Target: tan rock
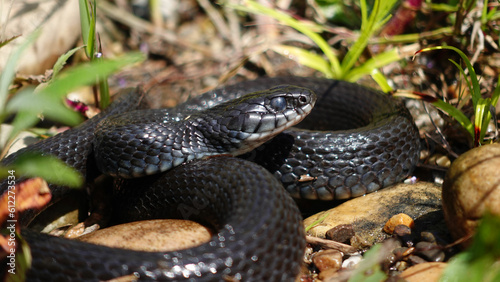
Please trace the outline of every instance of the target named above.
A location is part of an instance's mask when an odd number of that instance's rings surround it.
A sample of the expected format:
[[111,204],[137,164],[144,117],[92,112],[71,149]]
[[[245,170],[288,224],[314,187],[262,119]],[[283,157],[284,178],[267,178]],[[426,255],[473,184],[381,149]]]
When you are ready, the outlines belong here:
[[[381,190],[364,196],[350,200],[334,208],[311,216],[304,221],[304,225],[307,226],[327,215],[325,219],[319,224],[309,230],[308,233],[313,236],[325,238],[325,233],[332,228],[338,225],[345,224],[352,224],[357,237],[361,240],[365,240],[371,244],[381,241],[389,236],[382,231],[385,222],[394,215],[400,213],[405,213],[415,220],[422,216],[441,210],[441,188],[431,183],[420,182],[412,185],[402,184]],[[444,225],[441,218],[431,219],[437,225]]]
[[[500,166],[500,144],[492,144],[473,149],[465,153],[453,162],[443,184],[443,208],[446,221],[452,235],[456,239],[460,239],[472,234],[478,224],[478,221],[486,211],[498,216],[500,216],[500,174],[498,173]],[[470,239],[463,244],[464,247],[470,244]]]
[[171,251],[189,248],[196,246],[209,241],[212,235],[210,230],[204,226],[192,221],[184,220],[164,219],[166,220],[152,220],[133,222],[114,226],[97,231],[93,233],[80,237],[79,240],[95,244],[118,248],[123,248],[144,251]]
[[423,281],[430,282],[438,282],[443,272],[447,265],[447,263],[439,262],[429,262],[427,263],[423,263],[415,265],[407,269],[400,274],[399,277],[404,279],[408,282],[419,282]]

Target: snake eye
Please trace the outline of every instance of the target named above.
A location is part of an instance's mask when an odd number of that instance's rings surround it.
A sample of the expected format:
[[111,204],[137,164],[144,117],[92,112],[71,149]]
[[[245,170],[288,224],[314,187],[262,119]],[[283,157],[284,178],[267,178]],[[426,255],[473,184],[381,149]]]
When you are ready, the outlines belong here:
[[280,112],[286,109],[287,103],[286,104],[286,99],[283,97],[274,97],[276,98],[272,98],[270,102],[270,105],[275,111]]

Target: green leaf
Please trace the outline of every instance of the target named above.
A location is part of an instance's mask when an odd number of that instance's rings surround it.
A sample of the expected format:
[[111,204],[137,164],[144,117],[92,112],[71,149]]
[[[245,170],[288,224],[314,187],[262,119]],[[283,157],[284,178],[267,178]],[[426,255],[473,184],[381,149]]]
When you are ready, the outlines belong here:
[[0,48],[1,48],[17,38],[21,36],[19,35],[15,35],[17,36],[13,36],[5,40],[1,41],[0,42]]
[[450,62],[455,65],[458,70],[459,70],[461,77],[463,77],[463,79],[465,79],[466,84],[469,90],[469,93],[473,93],[473,86],[467,77],[467,76],[464,70],[458,63],[451,59],[449,59]]
[[500,278],[500,266],[498,262],[500,258],[500,217],[486,214],[482,219],[474,237],[471,246],[465,251],[451,258],[440,280],[441,281],[499,281],[496,279]]
[[143,61],[145,58],[144,54],[139,52],[135,52],[113,59],[105,59],[84,64],[79,65],[68,70],[60,74],[58,78],[40,91],[46,95],[54,97],[60,97],[65,94],[70,92],[73,90],[83,86],[95,84],[98,79],[104,79],[111,74],[126,66]]
[[82,118],[79,114],[68,108],[64,105],[62,97],[64,93],[58,96],[50,96],[46,93],[37,93],[31,90],[18,92],[7,105],[7,111],[11,113],[18,112],[19,117],[16,117],[14,122],[15,130],[13,130],[12,134],[16,134],[20,131],[30,127],[34,125],[38,119],[38,116],[43,113],[44,116],[52,120],[74,126],[82,122]]
[[294,60],[301,64],[314,69],[323,73],[326,77],[330,78],[334,77],[334,73],[331,71],[331,67],[329,63],[321,56],[301,48],[291,46],[283,45],[276,45],[271,47],[271,49],[278,53],[284,56]]
[[458,5],[452,5],[436,3],[429,3],[431,4],[429,6],[432,11],[440,12],[439,11],[443,12],[447,12],[452,13],[457,12],[459,8]]
[[9,87],[12,82],[15,75],[16,69],[17,64],[19,59],[24,51],[26,49],[33,43],[40,33],[41,31],[37,30],[28,36],[28,38],[12,53],[7,61],[2,73],[0,76],[0,112],[3,112],[8,94]]
[[384,24],[388,21],[390,17],[389,13],[396,3],[396,0],[375,0],[374,3],[373,8],[369,17],[367,17],[367,9],[366,0],[361,0],[362,24],[361,26],[360,35],[355,42],[350,48],[343,60],[341,66],[344,75],[340,78],[351,81],[355,81],[346,75],[353,67],[366,47],[373,34]]
[[474,127],[470,120],[459,110],[452,105],[449,104],[441,100],[437,100],[437,101],[432,103],[432,104],[448,114],[458,121],[461,125],[462,127],[468,131],[472,138],[474,138]]
[[374,69],[371,74],[371,76],[374,80],[380,87],[383,92],[387,93],[391,91],[393,91],[393,89],[389,84],[387,80],[383,74],[377,69]]
[[398,61],[402,59],[402,57],[398,50],[395,48],[390,50],[376,55],[371,58],[361,65],[353,69],[346,73],[345,77],[344,77],[347,81],[354,82],[358,80],[363,76],[371,74],[375,70],[382,67],[394,62]]
[[12,123],[12,129],[9,135],[8,140],[12,140],[22,131],[29,128],[33,127],[39,120],[36,115],[29,111],[19,111],[16,115],[15,119]]
[[[492,117],[489,110],[490,106],[494,106],[497,104],[492,104],[493,101],[498,101],[498,96],[493,95],[494,99],[482,99],[480,91],[480,88],[478,79],[474,69],[471,63],[465,54],[460,50],[452,46],[436,46],[434,47],[425,48],[416,53],[445,49],[454,51],[459,55],[466,66],[469,73],[470,81],[467,77],[463,68],[457,63],[452,60],[450,60],[457,68],[466,81],[468,87],[471,94],[471,97],[475,113],[474,126],[480,130],[479,136],[475,136],[474,129],[472,126],[466,128],[472,136],[474,142],[474,146],[479,146],[482,142],[489,122]],[[462,125],[463,121],[459,121]],[[452,116],[456,118],[453,114]]]
[[[446,49],[455,51],[461,58],[466,65],[467,68],[469,72],[469,74],[471,81],[470,81],[472,89],[471,90],[472,98],[474,107],[475,107],[478,100],[481,97],[479,84],[476,73],[474,69],[467,56],[459,49],[455,47],[451,46],[434,46],[436,47],[431,47],[422,49],[420,52],[425,52],[435,50],[439,50]],[[463,68],[459,67],[457,68],[461,69]]]
[[364,260],[358,265],[354,271],[352,276],[347,280],[350,282],[378,282],[387,280],[387,275],[381,270],[380,263],[380,257],[386,257],[381,253],[383,253],[383,249],[381,244],[376,244],[369,250],[364,254]]
[[47,182],[72,187],[80,187],[83,183],[83,178],[79,172],[65,164],[64,162],[53,156],[43,156],[37,153],[30,152],[32,153],[24,153],[17,158],[13,164],[15,168],[16,172],[28,177],[40,177],[46,180]]
[[80,46],[72,49],[59,57],[55,64],[54,63],[53,70],[52,79],[54,79],[61,70],[66,63],[69,58],[77,51],[84,47],[85,46]]
[[[23,112],[22,119],[19,120],[19,124],[28,124],[24,119],[31,121],[41,113],[46,117],[69,125],[78,125],[82,120],[79,114],[66,107],[63,101],[64,96],[73,90],[83,86],[95,84],[98,79],[103,79],[112,73],[122,68],[127,65],[138,62],[144,59],[144,55],[140,53],[133,53],[122,57],[110,60],[101,60],[79,65],[61,73],[58,77],[45,87],[35,92],[27,90],[19,93],[10,100],[6,108],[8,112],[13,113],[19,111]],[[27,117],[29,113],[32,117]]]

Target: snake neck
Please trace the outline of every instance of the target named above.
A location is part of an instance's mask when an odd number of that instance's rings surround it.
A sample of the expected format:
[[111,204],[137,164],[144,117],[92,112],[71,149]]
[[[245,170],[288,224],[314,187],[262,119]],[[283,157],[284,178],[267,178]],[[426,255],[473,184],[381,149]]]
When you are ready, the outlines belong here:
[[251,93],[233,101],[229,101],[204,111],[191,113],[185,117],[167,110],[139,111],[117,115],[101,122],[95,132],[94,151],[97,164],[101,172],[114,176],[126,178],[132,178],[155,174],[169,170],[185,162],[210,156],[223,154],[236,156],[251,151],[278,134],[285,129],[296,124],[309,114],[316,100],[315,94],[306,88],[287,86],[278,86],[268,90]]
[[239,130],[231,130],[212,119],[196,118],[197,119],[185,121],[188,123],[184,135],[188,137],[187,143],[197,148],[197,151],[201,151],[204,153],[197,153],[195,157],[197,160],[206,156],[223,155],[228,155],[237,156],[248,152],[264,143],[276,135],[276,134],[270,135],[257,141],[251,140],[252,134]]

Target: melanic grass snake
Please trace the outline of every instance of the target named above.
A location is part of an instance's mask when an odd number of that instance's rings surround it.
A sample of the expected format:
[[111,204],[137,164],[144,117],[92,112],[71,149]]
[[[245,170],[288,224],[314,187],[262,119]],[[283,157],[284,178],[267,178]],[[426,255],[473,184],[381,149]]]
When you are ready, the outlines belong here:
[[[305,244],[300,212],[282,186],[295,197],[327,200],[348,198],[363,195],[401,180],[411,173],[418,159],[419,149],[418,132],[408,111],[401,103],[382,93],[352,83],[316,78],[284,77],[259,79],[217,89],[195,98],[169,111],[159,110],[122,114],[138,104],[139,95],[129,94],[100,115],[75,128],[24,149],[56,155],[85,175],[95,176],[95,164],[107,173],[127,178],[155,174],[144,178],[125,180],[117,194],[121,206],[129,208],[119,212],[128,219],[158,218],[168,216],[199,220],[211,224],[218,232],[209,243],[191,249],[168,253],[148,253],[102,247],[58,238],[25,230],[23,234],[33,251],[33,267],[28,274],[32,281],[103,280],[134,273],[141,279],[160,279],[214,281],[234,278],[244,281],[292,281],[298,272]],[[281,129],[299,121],[310,111],[315,100],[316,107],[302,122],[299,129],[288,129],[279,134],[277,127]],[[66,187],[50,186],[56,200],[66,193]],[[205,159],[208,155],[233,154],[260,164],[225,156]],[[263,98],[258,93],[240,98],[243,94],[269,89],[274,89]],[[182,125],[184,130],[171,132],[172,124]],[[12,162],[17,154],[5,159],[3,164]],[[159,117],[162,123],[148,123]],[[117,113],[116,120],[106,118]],[[123,130],[118,134],[112,127]]]

